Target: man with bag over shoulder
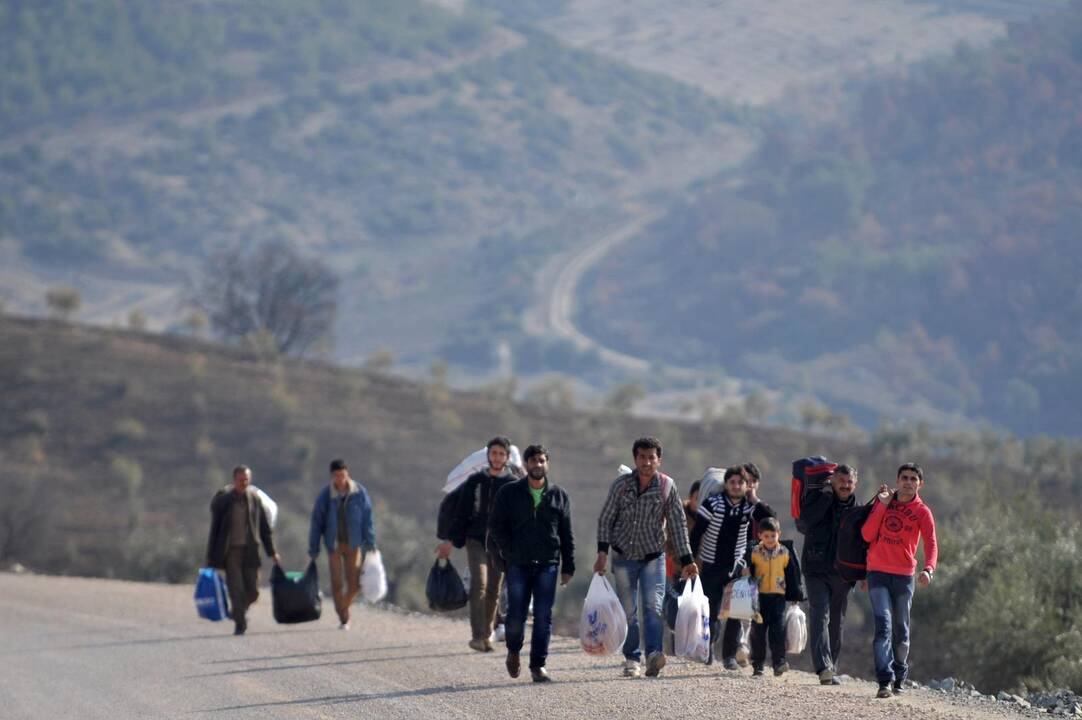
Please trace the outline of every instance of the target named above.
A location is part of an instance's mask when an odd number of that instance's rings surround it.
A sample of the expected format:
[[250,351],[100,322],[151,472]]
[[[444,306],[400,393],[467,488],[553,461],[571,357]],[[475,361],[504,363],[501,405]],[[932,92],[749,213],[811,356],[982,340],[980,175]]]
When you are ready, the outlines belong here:
[[249,467],[241,465],[233,469],[232,487],[227,486],[216,493],[211,502],[211,522],[206,555],[206,566],[224,570],[231,604],[235,635],[243,635],[247,630],[246,611],[258,598],[258,589],[261,547],[277,566],[281,562],[275,547],[274,534],[259,496],[251,484],[252,474]]

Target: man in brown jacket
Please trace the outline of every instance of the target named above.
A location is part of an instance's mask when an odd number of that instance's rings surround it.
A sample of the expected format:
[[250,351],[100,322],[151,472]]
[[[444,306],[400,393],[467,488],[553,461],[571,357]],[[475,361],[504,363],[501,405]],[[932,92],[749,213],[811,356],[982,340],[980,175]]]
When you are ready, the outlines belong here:
[[206,566],[225,571],[236,635],[243,635],[247,628],[246,615],[247,607],[257,601],[261,547],[277,565],[281,562],[275,548],[274,536],[261,500],[251,485],[251,469],[242,465],[234,468],[232,487],[226,487],[217,492],[211,502],[211,524],[206,555]]

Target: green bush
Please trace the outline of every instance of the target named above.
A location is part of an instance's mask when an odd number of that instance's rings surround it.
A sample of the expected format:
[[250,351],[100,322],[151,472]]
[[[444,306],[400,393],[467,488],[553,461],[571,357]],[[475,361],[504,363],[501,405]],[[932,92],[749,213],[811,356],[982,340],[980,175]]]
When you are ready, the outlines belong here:
[[1082,531],[1073,519],[1037,508],[1035,490],[1010,500],[993,500],[973,507],[952,527],[939,529],[941,562],[932,591],[916,593],[913,612],[921,627],[920,642],[914,644],[914,655],[926,676],[961,676],[984,691],[1053,689],[1068,685],[1074,692],[1082,692],[1082,667],[1077,659],[1082,657]]

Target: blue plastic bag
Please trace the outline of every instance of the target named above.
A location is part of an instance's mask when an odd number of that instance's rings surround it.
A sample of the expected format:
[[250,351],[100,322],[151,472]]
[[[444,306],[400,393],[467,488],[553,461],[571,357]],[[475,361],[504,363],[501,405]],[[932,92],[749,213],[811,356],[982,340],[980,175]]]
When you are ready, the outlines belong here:
[[213,621],[221,621],[231,616],[226,585],[224,581],[214,568],[200,568],[194,595],[194,599],[197,612],[200,617]]

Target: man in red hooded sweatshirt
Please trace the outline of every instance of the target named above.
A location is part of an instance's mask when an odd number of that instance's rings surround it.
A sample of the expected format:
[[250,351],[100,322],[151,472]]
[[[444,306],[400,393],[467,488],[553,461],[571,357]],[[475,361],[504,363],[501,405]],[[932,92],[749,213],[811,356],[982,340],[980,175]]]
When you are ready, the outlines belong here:
[[896,492],[882,484],[875,505],[862,529],[863,539],[869,543],[867,588],[875,619],[875,634],[873,643],[879,699],[902,693],[908,670],[910,616],[919,539],[924,538],[925,565],[916,580],[919,585],[926,588],[931,582],[937,563],[937,543],[932,512],[919,496],[919,490],[923,484],[923,471],[916,463],[905,463],[898,468]]

